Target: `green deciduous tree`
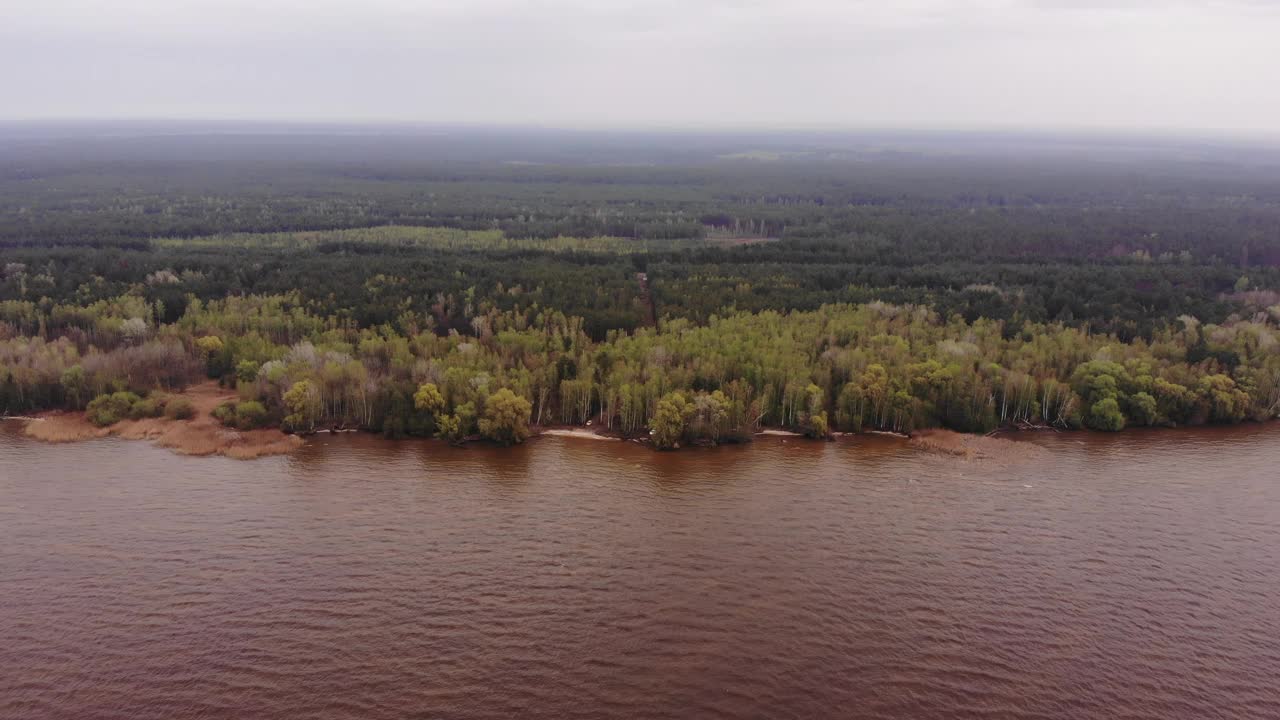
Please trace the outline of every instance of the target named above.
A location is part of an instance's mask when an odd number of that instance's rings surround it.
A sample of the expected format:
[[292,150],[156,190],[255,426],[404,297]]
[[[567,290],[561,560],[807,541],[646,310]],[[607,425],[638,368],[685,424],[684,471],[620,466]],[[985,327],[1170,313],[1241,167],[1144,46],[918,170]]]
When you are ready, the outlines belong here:
[[414,404],[416,409],[434,414],[441,412],[445,406],[445,400],[443,396],[436,385],[432,383],[424,383],[418,387],[413,396]]
[[284,419],[285,426],[296,432],[312,432],[321,415],[323,408],[323,402],[317,387],[308,380],[302,380],[292,384],[282,397],[283,403],[288,413]]
[[74,365],[62,372],[60,380],[64,392],[71,407],[76,408],[81,408],[90,393],[88,379],[82,366]]
[[139,396],[131,392],[116,392],[116,393],[100,395],[90,402],[86,410],[86,416],[89,421],[100,427],[109,426],[129,417],[134,404],[142,400]]
[[517,395],[506,387],[489,396],[485,403],[483,414],[479,420],[479,430],[482,436],[505,445],[520,443],[529,436],[529,423],[532,412],[532,404],[525,398]]
[[1086,425],[1092,429],[1115,432],[1124,429],[1126,420],[1115,397],[1106,397],[1093,404],[1086,418]]
[[672,392],[662,397],[657,404],[657,408],[650,423],[650,435],[654,445],[660,449],[668,449],[678,447],[685,434],[688,422],[695,409],[680,392]]

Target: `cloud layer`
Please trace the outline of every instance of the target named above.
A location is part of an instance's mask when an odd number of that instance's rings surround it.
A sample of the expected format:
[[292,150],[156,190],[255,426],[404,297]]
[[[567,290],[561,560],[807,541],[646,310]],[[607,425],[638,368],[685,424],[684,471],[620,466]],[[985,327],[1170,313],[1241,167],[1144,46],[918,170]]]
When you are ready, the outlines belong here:
[[1098,0],[649,0],[309,0],[116,0],[17,0],[0,8],[0,80],[7,91],[0,117],[169,117],[527,123],[575,126],[814,126],[1207,128],[1280,132],[1280,98],[1275,77],[1280,61],[1280,8],[1268,1]]

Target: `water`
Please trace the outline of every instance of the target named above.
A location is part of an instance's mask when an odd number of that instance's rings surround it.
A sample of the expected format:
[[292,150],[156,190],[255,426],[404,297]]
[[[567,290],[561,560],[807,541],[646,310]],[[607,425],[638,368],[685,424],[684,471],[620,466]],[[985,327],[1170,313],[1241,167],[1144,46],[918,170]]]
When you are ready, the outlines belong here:
[[1280,425],[1146,433],[1038,435],[1027,440],[1041,447],[1014,460],[969,462],[917,452],[890,438],[869,438],[826,444],[766,439],[749,446],[660,454],[629,444],[546,438],[509,450],[343,436],[315,439],[296,455],[249,462],[181,457],[142,443],[113,440],[50,447],[0,429],[0,717],[5,718],[789,718],[1280,718]]

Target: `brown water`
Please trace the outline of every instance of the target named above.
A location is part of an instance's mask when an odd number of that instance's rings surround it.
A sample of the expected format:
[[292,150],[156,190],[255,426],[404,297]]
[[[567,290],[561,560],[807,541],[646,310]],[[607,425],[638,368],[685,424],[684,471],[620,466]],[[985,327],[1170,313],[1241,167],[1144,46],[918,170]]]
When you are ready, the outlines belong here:
[[749,446],[658,454],[633,445],[547,438],[510,450],[386,442],[349,436],[316,439],[297,455],[250,462],[180,457],[142,443],[114,440],[50,447],[0,429],[0,718],[820,718],[1277,718],[1280,703],[1280,425],[1182,432],[1036,436],[1041,449],[1016,462],[969,462],[920,453],[888,438],[824,444],[766,439]]

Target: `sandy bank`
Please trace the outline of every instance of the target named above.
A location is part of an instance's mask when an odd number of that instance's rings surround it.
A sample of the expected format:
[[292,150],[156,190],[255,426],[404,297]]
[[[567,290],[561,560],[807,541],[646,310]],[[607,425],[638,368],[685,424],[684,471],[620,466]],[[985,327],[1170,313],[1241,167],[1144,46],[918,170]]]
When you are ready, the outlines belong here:
[[754,435],[761,436],[798,437],[804,437],[803,433],[778,429],[763,429],[754,433]]
[[101,429],[89,422],[81,412],[50,412],[28,422],[23,432],[32,438],[48,442],[71,442],[111,436],[134,440],[147,440],[181,454],[198,456],[221,455],[238,459],[247,459],[288,453],[303,444],[303,439],[274,429],[239,431],[224,427],[209,414],[219,404],[237,396],[213,383],[202,383],[175,395],[189,399],[195,411],[194,417],[188,420],[175,420],[167,418],[150,418],[135,420],[125,420]]
[[612,437],[598,434],[592,430],[568,428],[553,428],[540,431],[538,435],[562,437],[568,437],[592,440],[615,441],[620,440],[620,438]]
[[932,429],[915,432],[908,441],[911,446],[927,451],[971,459],[1006,459],[1011,460],[1032,458],[1042,452],[1040,447],[1024,442],[1018,442],[1001,438],[979,435],[966,434],[944,429]]

